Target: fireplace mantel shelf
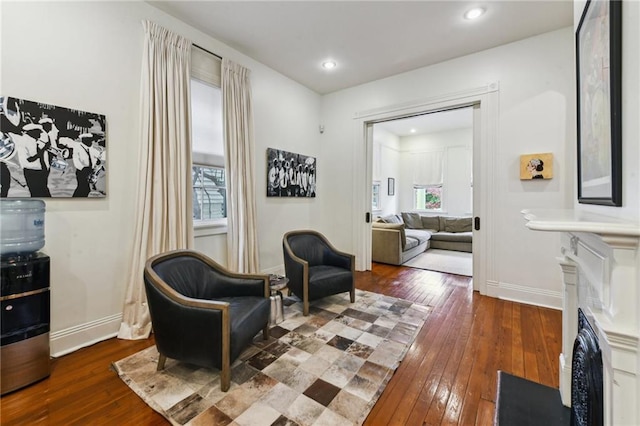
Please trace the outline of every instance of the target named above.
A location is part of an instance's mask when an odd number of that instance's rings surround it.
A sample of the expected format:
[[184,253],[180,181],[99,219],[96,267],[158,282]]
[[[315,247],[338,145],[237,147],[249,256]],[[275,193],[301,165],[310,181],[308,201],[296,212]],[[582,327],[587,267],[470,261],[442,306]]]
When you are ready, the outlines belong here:
[[597,234],[603,237],[613,236],[626,237],[634,237],[640,240],[640,224],[615,218],[571,210],[552,209],[544,210],[535,210],[523,210],[522,213],[527,221],[526,225],[529,229],[539,231],[564,232],[581,232]]

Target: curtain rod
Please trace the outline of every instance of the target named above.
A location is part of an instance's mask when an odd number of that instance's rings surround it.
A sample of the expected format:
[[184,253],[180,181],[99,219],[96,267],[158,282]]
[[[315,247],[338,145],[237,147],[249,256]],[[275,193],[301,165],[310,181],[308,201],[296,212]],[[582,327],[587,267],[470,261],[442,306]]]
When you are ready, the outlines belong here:
[[194,43],[193,46],[202,50],[216,57],[221,60],[223,59],[222,57],[200,46]]

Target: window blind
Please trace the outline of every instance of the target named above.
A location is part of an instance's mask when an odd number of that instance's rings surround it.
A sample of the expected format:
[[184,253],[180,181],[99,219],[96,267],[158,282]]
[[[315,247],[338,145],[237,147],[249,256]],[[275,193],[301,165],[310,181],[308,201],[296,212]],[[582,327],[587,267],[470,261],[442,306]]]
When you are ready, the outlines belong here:
[[413,184],[419,186],[438,185],[442,185],[443,181],[443,173],[444,151],[436,151],[434,152],[424,152],[412,154],[413,164]]
[[221,59],[193,45],[191,55],[191,73],[192,77],[217,87],[221,87]]

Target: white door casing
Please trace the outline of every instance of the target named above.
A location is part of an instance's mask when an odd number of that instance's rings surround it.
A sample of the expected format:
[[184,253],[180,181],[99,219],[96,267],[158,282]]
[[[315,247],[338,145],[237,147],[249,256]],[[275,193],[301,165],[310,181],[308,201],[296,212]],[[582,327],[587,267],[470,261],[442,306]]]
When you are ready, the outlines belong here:
[[472,106],[474,108],[473,117],[473,215],[480,218],[481,226],[479,231],[473,230],[473,288],[483,294],[487,294],[487,283],[499,283],[495,261],[495,217],[493,204],[495,183],[495,165],[497,138],[499,83],[495,82],[484,86],[414,102],[392,105],[372,110],[359,112],[354,115],[354,129],[353,200],[353,236],[356,258],[356,270],[371,270],[371,224],[365,221],[366,213],[371,211],[371,191],[373,152],[373,142],[372,131],[374,123],[416,115]]

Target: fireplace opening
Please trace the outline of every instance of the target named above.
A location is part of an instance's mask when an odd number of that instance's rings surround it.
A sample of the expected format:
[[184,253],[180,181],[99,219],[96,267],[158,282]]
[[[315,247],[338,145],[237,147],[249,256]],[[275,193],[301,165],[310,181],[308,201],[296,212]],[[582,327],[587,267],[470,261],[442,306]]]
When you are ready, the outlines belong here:
[[591,325],[581,309],[578,309],[578,334],[574,342],[572,368],[571,401],[571,426],[598,426],[603,425],[603,371],[602,354],[598,343],[598,339]]

